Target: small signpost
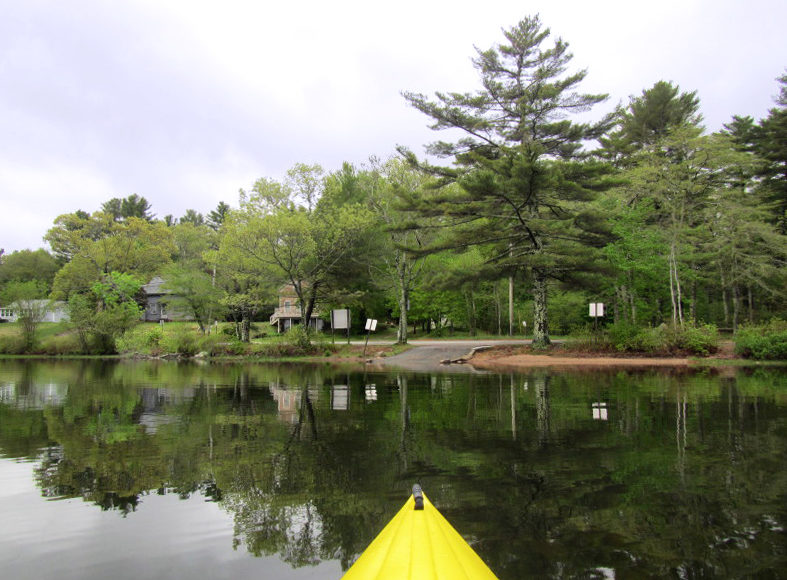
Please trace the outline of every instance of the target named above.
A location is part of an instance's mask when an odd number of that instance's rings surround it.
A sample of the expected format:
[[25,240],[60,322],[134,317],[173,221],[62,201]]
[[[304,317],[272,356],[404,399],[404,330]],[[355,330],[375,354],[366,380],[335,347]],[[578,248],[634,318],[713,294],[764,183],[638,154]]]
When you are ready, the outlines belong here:
[[367,319],[365,326],[367,333],[363,354],[364,358],[366,356],[366,352],[370,333],[375,330],[378,322],[376,319]]
[[350,328],[351,324],[350,309],[339,309],[337,310],[332,310],[331,317],[332,339],[334,336],[334,331],[339,330],[346,329],[347,333],[347,342],[350,343]]
[[592,415],[594,420],[608,421],[608,410],[606,402],[592,402]]
[[594,319],[594,332],[597,328],[597,319],[604,316],[604,303],[589,303],[589,316]]
[[589,308],[589,316],[594,318],[603,317],[604,315],[604,303],[590,303]]

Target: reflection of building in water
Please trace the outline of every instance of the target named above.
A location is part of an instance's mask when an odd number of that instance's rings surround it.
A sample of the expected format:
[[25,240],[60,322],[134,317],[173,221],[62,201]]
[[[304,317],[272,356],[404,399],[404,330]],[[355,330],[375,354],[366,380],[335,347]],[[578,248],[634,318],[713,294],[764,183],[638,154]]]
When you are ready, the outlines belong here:
[[269,388],[273,399],[277,402],[278,410],[278,416],[282,421],[290,423],[297,423],[299,406],[302,394],[302,390],[292,390],[281,387],[271,382]]
[[592,415],[594,420],[608,421],[608,411],[606,402],[592,402]]
[[154,434],[161,426],[177,422],[178,416],[166,414],[166,407],[193,399],[195,395],[195,388],[172,389],[162,388],[141,388],[140,393],[140,402],[142,410],[137,422],[144,427],[147,434]]
[[348,410],[350,401],[349,396],[349,387],[346,385],[334,385],[332,388],[331,406],[333,410]]
[[0,384],[0,403],[14,408],[31,410],[62,406],[68,393],[68,385],[64,384],[50,383],[45,384],[8,382]]

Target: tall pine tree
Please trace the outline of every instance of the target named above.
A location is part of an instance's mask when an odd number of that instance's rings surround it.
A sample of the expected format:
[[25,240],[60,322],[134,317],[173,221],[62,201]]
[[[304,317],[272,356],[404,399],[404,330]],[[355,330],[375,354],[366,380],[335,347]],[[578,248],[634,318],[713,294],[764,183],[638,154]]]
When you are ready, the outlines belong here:
[[760,122],[755,148],[756,152],[763,158],[764,162],[760,174],[765,189],[766,199],[771,205],[777,226],[782,235],[787,235],[787,73],[777,79],[781,85],[779,95],[776,99],[777,106],[771,109],[767,117]]
[[[566,73],[572,55],[561,38],[548,45],[549,32],[535,15],[502,32],[506,41],[486,51],[478,50],[473,63],[480,76],[481,88],[475,93],[437,93],[434,100],[417,93],[403,93],[410,104],[433,119],[432,129],[459,129],[465,136],[454,142],[436,142],[426,149],[432,155],[455,160],[453,168],[420,165],[450,181],[457,181],[462,188],[450,188],[415,205],[424,215],[439,216],[455,225],[442,247],[486,246],[485,255],[499,277],[525,270],[531,278],[534,303],[533,344],[548,345],[547,289],[550,278],[566,280],[587,269],[593,263],[590,248],[605,243],[600,219],[591,213],[589,201],[605,186],[607,167],[582,149],[583,142],[600,137],[610,126],[610,117],[596,123],[579,123],[568,117],[588,111],[592,106],[606,99],[606,95],[578,93],[577,88],[587,71]],[[418,162],[412,152],[401,150],[414,164]]]

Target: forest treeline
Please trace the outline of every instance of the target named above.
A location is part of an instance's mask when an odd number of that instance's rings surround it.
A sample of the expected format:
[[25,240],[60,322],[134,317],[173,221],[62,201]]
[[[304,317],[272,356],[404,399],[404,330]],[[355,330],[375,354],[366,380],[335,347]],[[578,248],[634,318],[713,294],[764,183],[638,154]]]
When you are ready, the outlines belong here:
[[487,50],[478,49],[472,62],[479,76],[476,92],[402,93],[408,103],[423,113],[434,130],[445,130],[446,140],[431,143],[422,157],[401,146],[391,158],[331,170],[299,162],[280,180],[264,177],[240,192],[236,208],[223,202],[205,214],[189,208],[181,218],[154,216],[150,202],[137,194],[111,199],[97,209],[60,215],[44,238],[52,250],[18,251],[1,257],[0,304],[47,297],[68,302],[71,320],[85,349],[111,351],[115,340],[140,317],[140,287],[157,275],[163,277],[179,309],[189,311],[204,332],[216,319],[236,321],[240,340],[249,341],[251,321],[268,319],[282,284],[292,284],[305,317],[337,307],[350,307],[360,325],[367,316],[398,323],[399,341],[406,342],[409,328],[532,335],[535,345],[549,345],[551,333],[567,334],[589,326],[588,302],[603,302],[607,309],[603,324],[641,328],[668,327],[678,329],[710,325],[727,329],[784,317],[787,309],[787,73],[777,78],[775,105],[763,119],[734,115],[719,133],[704,132],[698,95],[662,79],[610,113],[592,121],[592,108],[608,97],[579,90],[587,71],[573,71],[567,42],[552,39],[538,17],[528,17],[504,32],[500,43]]

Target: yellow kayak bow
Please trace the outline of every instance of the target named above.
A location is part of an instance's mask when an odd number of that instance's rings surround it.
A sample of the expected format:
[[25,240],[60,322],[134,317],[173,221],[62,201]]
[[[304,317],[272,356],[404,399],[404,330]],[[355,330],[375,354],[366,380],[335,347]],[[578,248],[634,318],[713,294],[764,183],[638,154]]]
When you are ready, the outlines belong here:
[[417,484],[413,489],[413,493],[401,509],[372,542],[342,578],[345,580],[497,580],[497,578],[477,554],[433,505]]

